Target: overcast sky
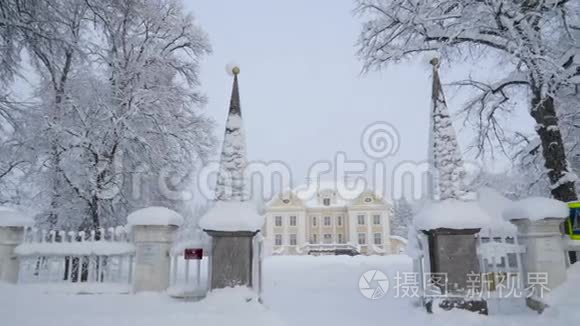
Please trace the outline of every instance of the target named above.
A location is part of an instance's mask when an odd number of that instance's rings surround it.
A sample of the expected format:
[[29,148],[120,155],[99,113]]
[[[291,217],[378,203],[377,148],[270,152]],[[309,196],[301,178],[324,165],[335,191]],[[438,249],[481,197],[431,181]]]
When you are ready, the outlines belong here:
[[[371,161],[360,148],[360,137],[365,127],[376,121],[387,121],[396,127],[400,137],[400,147],[396,156],[387,160],[391,167],[404,160],[423,161],[426,156],[428,117],[431,73],[426,58],[398,64],[382,71],[361,75],[361,62],[357,59],[355,45],[361,24],[352,14],[354,3],[349,0],[315,0],[271,1],[263,0],[224,1],[185,1],[209,36],[214,52],[202,64],[202,87],[209,99],[205,111],[218,122],[217,134],[221,138],[231,90],[231,77],[225,71],[226,64],[233,61],[241,67],[239,79],[243,114],[247,137],[249,160],[280,160],[291,166],[294,180],[300,182],[305,179],[309,166],[317,160],[331,160],[337,151],[344,151],[349,159]],[[451,70],[442,69],[443,82],[466,76],[465,68]],[[469,132],[461,131],[460,141],[465,147],[469,140]],[[523,127],[528,122],[525,118],[515,121]],[[462,128],[459,121],[456,128]]]

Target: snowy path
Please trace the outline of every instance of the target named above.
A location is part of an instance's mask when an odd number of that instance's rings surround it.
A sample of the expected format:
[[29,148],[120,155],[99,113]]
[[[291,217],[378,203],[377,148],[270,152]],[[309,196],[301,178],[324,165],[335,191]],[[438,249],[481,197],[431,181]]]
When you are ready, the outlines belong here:
[[409,311],[411,303],[409,298],[401,299],[395,299],[393,294],[390,290],[383,298],[373,300],[365,298],[361,293],[358,286],[360,276],[365,272],[371,270],[380,270],[388,276],[389,280],[393,280],[396,272],[411,271],[411,260],[405,256],[387,257],[373,256],[369,257],[327,256],[318,257],[306,256],[282,257],[269,257],[265,262],[264,268],[265,272],[263,300],[266,306],[276,312],[291,325],[324,325],[331,324],[335,326],[348,325],[388,325],[393,316],[393,312],[402,311]]
[[[399,272],[411,271],[411,261],[407,256],[367,257],[363,256],[353,257],[340,256],[314,257],[270,257],[265,262],[265,279],[263,299],[266,306],[277,314],[290,325],[309,326],[331,325],[336,326],[376,326],[401,325],[408,326],[431,325],[441,326],[492,325],[502,326],[507,325],[531,326],[548,324],[551,326],[570,325],[580,320],[580,263],[570,272],[569,283],[561,288],[549,298],[556,304],[542,315],[531,312],[525,315],[509,316],[482,316],[472,313],[461,311],[443,312],[431,315],[426,314],[423,309],[413,307],[410,299],[397,297],[397,291],[393,289],[395,275]],[[364,297],[359,291],[358,282],[361,275],[371,269],[379,270],[386,274],[390,281],[389,292],[381,299],[371,300]]]
[[385,297],[373,301],[362,296],[358,288],[358,281],[363,272],[372,269],[382,270],[392,280],[397,271],[409,271],[411,262],[404,256],[378,257],[270,257],[265,262],[264,305],[245,300],[252,295],[242,289],[230,289],[226,292],[218,291],[202,302],[185,302],[171,299],[165,294],[117,295],[87,295],[41,294],[38,289],[20,286],[0,285],[0,325],[5,326],[109,326],[133,325],[146,326],[190,326],[194,325],[215,326],[256,326],[260,325],[271,326],[317,326],[324,325],[373,326],[377,325],[417,326],[421,325],[450,326],[482,325],[503,326],[557,326],[572,325],[580,319],[580,263],[571,270],[568,283],[549,298],[556,304],[542,315],[532,313],[522,316],[503,316],[487,317],[461,311],[445,312],[429,315],[419,308],[413,308],[408,299],[394,298],[395,291],[391,288]]

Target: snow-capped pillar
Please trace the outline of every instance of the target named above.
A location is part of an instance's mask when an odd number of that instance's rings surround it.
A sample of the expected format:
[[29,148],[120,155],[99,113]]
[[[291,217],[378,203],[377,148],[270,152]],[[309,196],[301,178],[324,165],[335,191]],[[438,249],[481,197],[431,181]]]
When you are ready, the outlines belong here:
[[17,283],[18,279],[20,262],[19,258],[15,253],[15,248],[23,242],[24,238],[24,232],[26,227],[32,225],[33,221],[14,210],[7,208],[0,208],[0,282]]
[[258,286],[261,275],[254,273],[253,266],[260,265],[254,261],[255,249],[253,245],[255,237],[263,226],[264,220],[253,203],[237,201],[219,201],[199,220],[199,226],[212,238],[211,249],[211,262],[209,280],[210,290],[228,287],[241,286],[253,287],[254,283]]
[[0,282],[17,283],[18,279],[20,261],[14,251],[17,245],[22,244],[25,226],[0,226]]
[[151,207],[139,210],[129,215],[128,220],[131,230],[136,250],[135,268],[132,288],[133,292],[138,292],[149,291],[160,292],[164,291],[169,287],[170,281],[170,252],[178,227],[183,223],[183,219],[178,213],[163,207]]
[[503,217],[516,226],[519,243],[525,246],[526,250],[522,258],[523,271],[522,280],[526,288],[532,289],[531,296],[527,302],[529,307],[541,312],[545,306],[542,302],[542,296],[546,293],[546,289],[552,290],[562,284],[566,279],[567,254],[560,228],[560,226],[569,215],[569,209],[566,203],[548,198],[528,198],[514,203],[503,211]]
[[[441,292],[445,297],[438,305],[444,309],[459,308],[482,313],[486,313],[487,305],[484,296],[473,296],[474,292],[478,292],[480,284],[473,285],[472,275],[480,275],[481,269],[477,252],[477,240],[476,235],[481,229],[491,223],[491,217],[474,201],[447,200],[426,205],[413,218],[413,228],[426,235],[425,250],[425,256],[428,260],[428,266],[423,266],[431,273],[426,281],[426,309],[431,312],[434,297],[438,299]],[[412,236],[411,230],[408,235]]]
[[[526,247],[526,251],[523,255],[522,260],[524,274],[522,279],[527,289],[530,286],[536,287],[533,294],[536,300],[541,300],[540,293],[542,292],[540,287],[544,286],[551,290],[562,284],[566,279],[566,254],[560,230],[560,225],[564,220],[564,218],[546,218],[538,220],[527,219],[512,219],[509,221],[517,227],[519,243]],[[537,283],[532,285],[530,281]],[[547,291],[543,291],[545,295]]]

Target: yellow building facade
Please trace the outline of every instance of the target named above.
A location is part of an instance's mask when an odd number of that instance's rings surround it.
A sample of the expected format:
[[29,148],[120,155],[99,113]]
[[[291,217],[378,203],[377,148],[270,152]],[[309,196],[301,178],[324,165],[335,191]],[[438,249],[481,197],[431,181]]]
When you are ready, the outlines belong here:
[[276,255],[333,254],[341,253],[350,254],[372,254],[381,255],[399,253],[401,245],[399,239],[391,239],[390,232],[390,221],[392,214],[392,204],[372,191],[358,191],[348,190],[344,187],[339,188],[334,184],[322,184],[314,191],[306,191],[290,190],[279,193],[266,205],[266,219],[263,231],[266,242],[267,250]]

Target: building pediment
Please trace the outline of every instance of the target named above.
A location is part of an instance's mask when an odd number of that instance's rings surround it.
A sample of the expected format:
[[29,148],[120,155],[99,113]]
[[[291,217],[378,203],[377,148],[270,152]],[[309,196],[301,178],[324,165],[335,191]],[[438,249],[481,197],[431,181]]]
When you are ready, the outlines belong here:
[[380,197],[375,193],[371,191],[363,191],[358,197],[354,199],[350,202],[350,206],[382,206],[380,207],[390,206],[388,202],[387,202],[382,198]]
[[303,201],[299,198],[291,191],[288,191],[277,194],[274,198],[273,197],[267,205],[268,208],[300,208],[304,207]]

